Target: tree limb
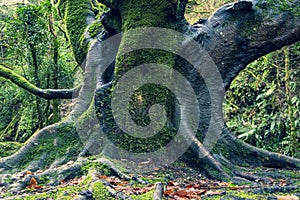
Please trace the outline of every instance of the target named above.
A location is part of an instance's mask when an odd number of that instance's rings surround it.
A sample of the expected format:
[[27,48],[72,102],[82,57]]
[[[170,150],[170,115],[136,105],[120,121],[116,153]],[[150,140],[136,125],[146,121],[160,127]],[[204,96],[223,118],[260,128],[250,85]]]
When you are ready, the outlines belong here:
[[42,98],[50,100],[53,99],[71,99],[77,97],[79,93],[81,86],[71,89],[41,89],[30,83],[28,80],[21,76],[17,74],[11,70],[0,65],[0,77],[3,77],[9,80],[17,85],[33,94]]
[[225,5],[219,9],[207,20],[201,20],[193,26],[196,32],[193,38],[199,42],[208,52],[216,64],[221,74],[224,81],[225,88],[228,89],[232,81],[238,74],[242,70],[250,63],[260,57],[285,46],[300,41],[300,20],[299,16],[300,8],[300,2],[296,1],[290,4],[286,3],[285,7],[277,5],[279,1],[265,1],[261,0],[245,1],[245,0]]

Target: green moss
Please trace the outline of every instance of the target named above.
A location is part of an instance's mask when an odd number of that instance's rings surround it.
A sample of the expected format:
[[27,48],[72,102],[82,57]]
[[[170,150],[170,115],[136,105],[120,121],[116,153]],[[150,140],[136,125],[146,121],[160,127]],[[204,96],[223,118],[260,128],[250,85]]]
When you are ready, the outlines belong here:
[[5,157],[11,155],[21,148],[23,145],[23,144],[15,142],[0,142],[0,157]]
[[[171,52],[155,49],[144,49],[124,54],[121,52],[128,46],[138,46],[142,41],[147,40],[146,35],[141,31],[133,33],[126,31],[133,29],[144,27],[157,27],[175,29],[176,25],[175,21],[176,19],[175,14],[176,6],[168,1],[155,0],[150,2],[145,0],[137,2],[126,0],[124,1],[118,1],[117,4],[119,8],[122,20],[122,30],[124,33],[116,61],[115,74],[113,82],[114,86],[123,75],[133,68],[142,64],[152,63],[161,64],[173,68],[175,64],[176,55],[172,54]],[[116,145],[127,150],[135,152],[148,152],[157,150],[166,145],[172,139],[176,132],[170,124],[173,108],[174,97],[169,90],[158,85],[150,84],[141,88],[134,93],[130,103],[130,115],[137,125],[144,126],[151,123],[148,114],[148,109],[155,104],[159,104],[165,107],[168,117],[168,121],[162,130],[154,137],[150,137],[146,139],[133,137],[126,133],[119,131],[114,123],[108,120],[108,124],[112,127],[109,135],[109,139],[113,140]],[[169,42],[171,46],[177,40],[168,35],[164,35],[160,38],[157,38],[157,43],[162,43]],[[137,78],[146,79],[146,76],[137,76]],[[164,80],[164,76],[162,72],[161,79]],[[114,119],[110,115],[107,119]],[[138,100],[141,96],[143,100]],[[127,91],[121,91],[125,93]],[[123,115],[123,113],[118,114]]]
[[86,162],[82,168],[82,171],[85,175],[88,172],[90,168],[98,169],[96,170],[100,172],[101,172],[102,175],[104,175],[108,176],[113,174],[110,168],[107,166],[101,163],[95,162]]
[[144,0],[138,2],[126,0],[121,0],[123,1],[119,2],[123,24],[122,29],[124,31],[135,28],[148,26],[149,27],[155,27],[174,28],[174,23],[175,19],[176,6],[169,1],[159,0],[148,1]]
[[94,23],[90,25],[88,30],[90,37],[94,38],[95,37],[100,33],[103,28],[102,24],[98,21],[94,22]]
[[[27,167],[30,162],[41,159],[42,157],[42,162],[40,167],[44,168],[48,167],[56,160],[64,158],[68,161],[76,158],[76,157],[80,152],[83,147],[79,137],[78,138],[77,132],[73,124],[67,125],[62,122],[56,130],[57,134],[47,133],[49,134],[44,134],[42,138],[41,137],[35,147],[29,149],[25,156],[21,158],[20,162],[18,164],[19,168],[23,169]],[[36,134],[40,134],[40,132],[36,132],[32,137]]]
[[49,176],[48,176],[43,176],[39,178],[39,185],[47,185],[48,182],[49,184],[50,178]]
[[[26,193],[27,194],[31,196],[28,196],[20,198],[15,197],[14,199],[19,200],[29,200],[46,199],[50,199],[69,200],[73,200],[74,198],[74,196],[78,195],[81,191],[88,190],[91,184],[92,178],[88,176],[88,177],[85,178],[80,184],[72,186],[62,186],[64,187],[58,186],[55,190],[42,193],[36,193],[36,191],[31,190],[27,190]],[[10,196],[12,195],[7,193],[5,196],[6,197]]]
[[88,45],[85,41],[83,43],[84,37],[82,37],[86,29],[87,25],[87,16],[89,15],[93,15],[93,13],[91,9],[90,1],[88,0],[60,0],[58,7],[63,14],[64,17],[66,22],[67,32],[70,41],[75,57],[76,61],[80,64],[83,62],[86,56]]
[[153,198],[154,190],[152,190],[148,192],[140,195],[131,195],[130,197],[134,200],[152,200]]
[[91,183],[93,179],[91,176],[88,176],[78,185],[82,187]]
[[115,198],[112,198],[112,197],[109,193],[105,187],[102,182],[97,182],[93,184],[93,198],[99,200],[112,200]]
[[299,17],[300,15],[300,7],[299,2],[295,2],[293,6],[291,6],[291,2],[287,0],[271,0],[265,1],[261,0],[260,2],[259,0],[255,6],[262,9],[266,9],[270,10],[271,7],[271,13],[263,13],[266,14],[273,14],[277,15],[283,12],[288,12],[295,16],[295,17]]
[[39,90],[36,86],[32,84],[26,79],[22,76],[21,76],[13,71],[0,65],[0,76],[8,79],[19,86],[29,91],[34,94],[38,94],[39,93],[38,89]]

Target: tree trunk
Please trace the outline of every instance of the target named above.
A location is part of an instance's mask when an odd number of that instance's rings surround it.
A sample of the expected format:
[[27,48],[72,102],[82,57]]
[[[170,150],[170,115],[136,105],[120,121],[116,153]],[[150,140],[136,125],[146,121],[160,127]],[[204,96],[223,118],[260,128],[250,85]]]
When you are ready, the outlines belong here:
[[[120,159],[133,170],[137,169],[139,162],[149,159],[149,167],[141,170],[149,170],[169,163],[185,152],[185,148],[190,147],[180,159],[192,163],[212,177],[220,179],[227,179],[237,176],[251,180],[255,180],[254,176],[243,174],[246,169],[239,166],[261,166],[281,168],[285,167],[300,168],[300,160],[259,149],[238,140],[224,124],[221,109],[224,92],[240,71],[257,58],[282,47],[300,40],[299,2],[278,6],[281,1],[241,1],[226,5],[219,9],[208,19],[202,19],[193,25],[188,24],[183,17],[186,1],[162,1],[102,0],[112,10],[103,14],[101,21],[104,32],[99,30],[98,39],[91,42],[84,67],[84,82],[72,113],[63,121],[43,129],[37,133],[15,154],[0,161],[0,167],[17,171],[24,168],[34,170],[41,168],[51,168],[45,174],[71,160],[77,160],[76,169],[85,161],[82,157],[94,154],[100,157],[104,154],[116,159]],[[78,41],[74,39],[84,35],[87,42],[91,39],[87,32],[70,23],[76,21],[72,11],[78,2],[71,0],[60,1],[70,16],[68,30],[72,41],[78,45]],[[91,19],[90,6],[83,5],[86,10],[80,12],[87,22]],[[168,152],[168,144],[176,146],[179,151]],[[179,90],[173,89],[173,85],[179,86]],[[64,169],[55,174],[64,174]],[[138,84],[146,82],[145,86]],[[148,126],[156,122],[155,126]]]

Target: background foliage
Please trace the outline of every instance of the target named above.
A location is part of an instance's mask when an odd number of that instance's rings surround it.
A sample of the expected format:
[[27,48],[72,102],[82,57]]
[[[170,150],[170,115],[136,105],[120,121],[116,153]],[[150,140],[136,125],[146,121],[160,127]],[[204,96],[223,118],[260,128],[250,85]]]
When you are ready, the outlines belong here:
[[[1,10],[1,16],[2,20],[1,27],[1,37],[0,41],[1,55],[0,64],[13,70],[23,76],[36,86],[42,88],[73,88],[74,74],[77,68],[71,53],[68,42],[65,36],[63,21],[56,16],[49,0],[45,0],[34,4],[26,4],[18,3],[8,7],[2,6],[4,8],[9,8]],[[10,81],[0,78],[1,83],[0,88],[0,97],[1,101],[0,112],[0,141],[12,141],[25,142],[34,132],[48,125],[56,122],[60,120],[61,114],[59,108],[63,106],[59,100],[53,100],[49,101],[38,98],[12,84]]]

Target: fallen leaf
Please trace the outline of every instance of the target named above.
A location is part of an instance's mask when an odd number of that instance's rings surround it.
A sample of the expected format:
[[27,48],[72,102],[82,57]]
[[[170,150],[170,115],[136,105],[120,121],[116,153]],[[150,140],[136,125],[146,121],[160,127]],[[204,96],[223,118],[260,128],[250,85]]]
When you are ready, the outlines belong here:
[[281,180],[279,184],[281,186],[286,186],[287,185],[287,181],[285,180]]
[[99,179],[107,179],[109,177],[102,175],[98,176]]
[[38,183],[36,179],[33,177],[32,177],[30,181],[29,186],[27,188],[31,189],[35,189],[36,188]]
[[175,194],[180,197],[185,197],[189,194],[184,190],[178,190]]
[[168,184],[168,186],[174,186],[176,184],[172,181],[169,181]]

